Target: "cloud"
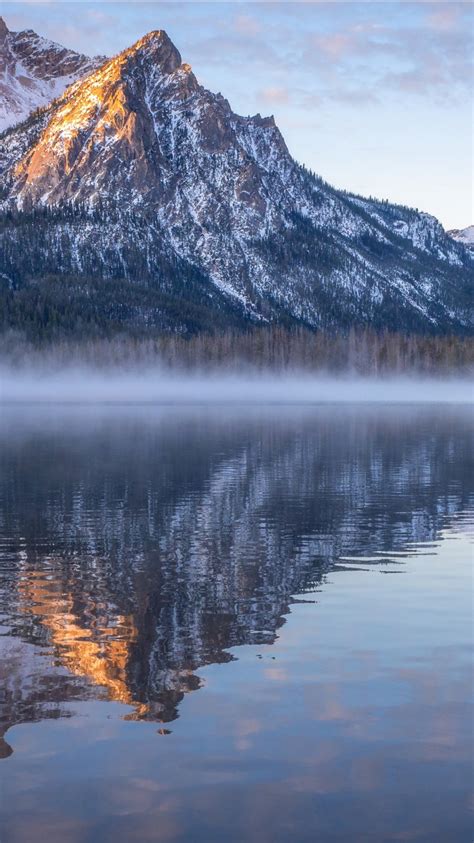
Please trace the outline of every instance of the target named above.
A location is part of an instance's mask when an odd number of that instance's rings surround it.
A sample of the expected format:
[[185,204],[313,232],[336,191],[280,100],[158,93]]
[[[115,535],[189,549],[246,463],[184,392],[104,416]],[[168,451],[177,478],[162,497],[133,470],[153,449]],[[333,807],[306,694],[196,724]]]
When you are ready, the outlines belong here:
[[375,91],[364,88],[359,89],[349,89],[336,91],[331,94],[331,100],[339,104],[352,107],[359,108],[362,106],[370,106],[379,105],[380,100]]
[[263,64],[268,68],[270,73],[272,68],[278,65],[279,57],[272,45],[264,41],[259,41],[257,47],[255,41],[245,37],[240,33],[236,32],[232,34],[210,34],[206,37],[202,37],[192,45],[192,60],[194,64],[198,60],[208,65],[217,65],[221,68],[239,66],[243,63]]
[[442,31],[448,31],[454,29],[458,24],[462,15],[462,9],[459,5],[453,4],[447,5],[440,3],[438,8],[437,8],[427,16],[427,22],[428,26],[435,30]]
[[330,57],[337,60],[346,54],[351,53],[357,48],[358,36],[353,33],[336,32],[320,36],[313,36],[312,41],[313,45]]
[[288,104],[290,101],[290,94],[287,87],[270,86],[258,92],[257,95],[258,99],[269,105],[278,104]]
[[415,96],[421,95],[438,102],[456,102],[471,88],[473,41],[471,28],[465,23],[465,8],[457,5],[452,9],[441,3],[440,8],[412,19],[408,16],[391,21],[370,20],[359,22],[349,22],[346,27],[322,33],[309,33],[304,54],[305,65],[313,67],[318,83],[318,92],[335,101],[358,104],[380,102],[383,91],[390,95]]
[[234,25],[235,31],[243,35],[254,37],[260,33],[261,29],[261,25],[255,18],[245,15],[240,15],[235,18]]

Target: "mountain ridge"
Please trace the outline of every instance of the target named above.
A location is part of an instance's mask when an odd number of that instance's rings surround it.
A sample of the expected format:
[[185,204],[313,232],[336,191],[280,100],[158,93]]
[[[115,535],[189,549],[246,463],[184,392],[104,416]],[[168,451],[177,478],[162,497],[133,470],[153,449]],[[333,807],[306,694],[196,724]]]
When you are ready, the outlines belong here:
[[425,213],[337,191],[293,161],[273,118],[236,116],[226,99],[203,88],[164,31],[156,29],[73,84],[45,109],[4,133],[0,167],[4,186],[1,201],[5,229],[1,239],[6,282],[10,290],[23,288],[36,276],[94,277],[124,282],[132,300],[140,284],[157,295],[157,305],[135,319],[169,329],[184,330],[180,320],[161,319],[164,293],[178,302],[187,298],[210,312],[216,307],[238,321],[303,323],[311,327],[346,327],[356,323],[413,330],[470,331],[469,292],[474,264],[468,251],[445,233],[438,220]]
[[40,36],[32,30],[10,31],[2,17],[0,17],[0,132],[25,119],[32,110],[46,105],[57,96],[61,94],[68,85],[95,69],[106,59],[102,56],[91,58]]
[[447,232],[447,234],[459,243],[472,250],[474,249],[474,225],[470,225],[462,229],[454,229]]

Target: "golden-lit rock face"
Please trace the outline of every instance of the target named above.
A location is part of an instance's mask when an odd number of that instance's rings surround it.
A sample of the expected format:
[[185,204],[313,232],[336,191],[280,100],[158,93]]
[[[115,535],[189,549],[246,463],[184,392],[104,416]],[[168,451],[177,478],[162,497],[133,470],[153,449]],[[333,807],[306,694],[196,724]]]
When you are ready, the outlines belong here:
[[[189,64],[182,63],[180,54],[162,30],[149,34],[102,66],[85,80],[71,86],[60,99],[51,105],[45,125],[37,139],[13,167],[14,194],[20,206],[38,203],[52,205],[77,200],[91,206],[104,199],[137,205],[156,204],[167,219],[181,219],[183,204],[189,205],[192,218],[196,221],[196,208],[202,218],[216,217],[216,206],[224,201],[239,201],[238,225],[254,231],[268,207],[261,188],[259,166],[251,160],[255,143],[253,138],[240,137],[240,133],[252,132],[253,118],[238,118],[221,95],[214,95],[199,86]],[[264,144],[275,144],[285,156],[288,152],[273,122],[267,124],[255,117],[255,124]],[[205,180],[216,167],[215,155],[223,158],[218,168],[231,168],[228,175],[219,175],[215,190],[210,192]],[[173,196],[179,184],[187,191],[191,177],[199,180],[191,189],[205,192],[202,197]],[[248,222],[241,213],[242,207],[251,213]],[[198,167],[193,159],[197,156],[203,159]]]
[[[230,273],[230,268],[236,258],[242,262],[244,239],[258,240],[282,223],[280,201],[271,203],[271,195],[288,195],[288,177],[297,172],[277,126],[258,117],[239,117],[222,95],[211,93],[199,85],[189,65],[182,63],[180,54],[164,32],[156,30],[106,63],[80,83],[73,84],[46,112],[33,118],[31,124],[10,137],[5,153],[0,155],[0,173],[5,177],[4,204],[24,211],[51,206],[80,214],[79,222],[67,231],[104,251],[117,247],[122,254],[112,257],[105,274],[117,265],[128,276],[127,261],[132,253],[141,265],[140,276],[159,273],[162,282],[162,267],[179,258],[199,267],[221,287],[228,291],[230,274],[236,279],[238,309],[248,296],[246,272]],[[113,219],[117,230],[103,242],[95,223]],[[80,248],[74,252],[83,267],[94,273],[97,259],[81,261]],[[144,238],[136,233],[136,227],[145,221],[149,228]],[[119,244],[126,231],[131,243],[122,250]],[[136,245],[146,240],[148,245],[145,253]],[[62,254],[64,249],[56,244],[54,254]],[[234,242],[229,250],[229,234]]]
[[152,117],[142,104],[152,92],[151,86],[158,87],[178,70],[182,76],[192,76],[189,65],[181,67],[181,56],[163,31],[157,31],[146,36],[133,46],[106,63],[83,83],[72,85],[51,111],[51,118],[35,146],[15,167],[14,174],[19,183],[19,192],[33,200],[40,198],[49,202],[77,197],[79,182],[83,193],[86,185],[90,196],[110,181],[110,171],[127,165],[132,168],[125,174],[132,187],[144,184],[149,170],[145,152],[153,145],[154,134]]

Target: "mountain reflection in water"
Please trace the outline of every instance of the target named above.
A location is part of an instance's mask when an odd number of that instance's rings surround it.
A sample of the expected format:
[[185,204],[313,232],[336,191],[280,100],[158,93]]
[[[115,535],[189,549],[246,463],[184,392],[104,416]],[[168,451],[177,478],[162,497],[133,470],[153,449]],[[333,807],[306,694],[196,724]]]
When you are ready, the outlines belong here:
[[[228,650],[236,645],[273,643],[294,595],[314,590],[341,556],[375,557],[384,565],[384,552],[404,551],[410,543],[434,541],[450,516],[466,509],[470,501],[469,439],[471,432],[468,414],[460,409],[328,408],[316,410],[246,411],[152,410],[107,412],[64,409],[55,415],[29,408],[21,421],[18,408],[3,412],[0,445],[1,556],[0,603],[3,636],[2,734],[17,723],[67,715],[71,700],[106,699],[130,705],[126,718],[168,722],[176,718],[184,694],[201,686],[196,668],[233,659]],[[4,757],[11,752],[5,740],[0,746]]]

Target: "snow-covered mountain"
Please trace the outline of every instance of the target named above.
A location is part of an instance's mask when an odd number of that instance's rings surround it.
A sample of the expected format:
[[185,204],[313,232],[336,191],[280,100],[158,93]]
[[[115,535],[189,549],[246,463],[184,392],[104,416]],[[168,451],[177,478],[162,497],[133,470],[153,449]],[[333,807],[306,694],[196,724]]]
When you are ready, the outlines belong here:
[[471,249],[474,249],[474,225],[471,225],[461,230],[457,229],[448,231],[448,235],[452,237],[456,241]]
[[328,327],[362,324],[405,329],[468,330],[474,260],[466,248],[447,236],[437,219],[427,214],[335,190],[292,160],[273,118],[236,116],[224,96],[204,90],[164,31],[154,31],[71,86],[49,106],[3,136],[0,165],[4,222],[1,240],[4,285],[10,300],[20,295],[35,301],[48,280],[52,307],[65,292],[61,279],[68,278],[69,312],[75,295],[93,298],[107,323],[180,330],[219,324],[278,321]]
[[31,30],[16,32],[9,31],[4,20],[0,16],[0,131],[26,118],[32,110],[46,105],[63,92],[67,86],[97,67],[104,61],[104,57],[91,58],[77,53],[47,39],[41,37]]

